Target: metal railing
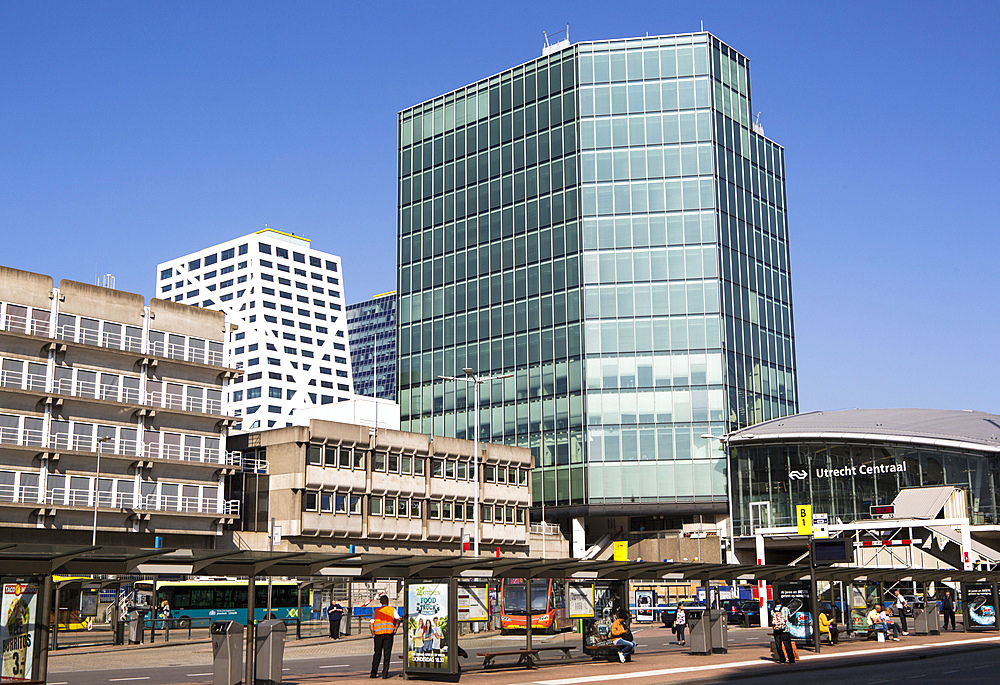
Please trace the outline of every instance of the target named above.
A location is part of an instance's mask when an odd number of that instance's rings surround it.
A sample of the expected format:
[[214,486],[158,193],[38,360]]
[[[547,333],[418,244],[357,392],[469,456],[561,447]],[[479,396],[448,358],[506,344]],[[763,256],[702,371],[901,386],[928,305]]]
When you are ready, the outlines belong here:
[[102,338],[102,346],[115,349],[121,349],[122,345],[122,335],[119,333],[115,333],[104,331]]
[[20,444],[20,431],[18,428],[10,427],[4,427],[0,426],[0,443],[15,445]]
[[226,452],[225,459],[225,465],[230,466],[238,467],[242,468],[243,461],[242,454],[237,451]]
[[27,389],[37,391],[46,391],[46,376],[43,374],[34,374],[29,372],[27,375]]
[[16,503],[37,503],[38,491],[38,486],[16,486],[12,485],[0,485],[0,501]]
[[206,399],[205,413],[220,415],[222,414],[222,403],[220,400],[210,399]]
[[100,341],[100,336],[98,330],[89,328],[80,327],[79,332],[79,342],[90,345],[98,346]]
[[60,487],[58,488],[46,488],[45,501],[48,504],[63,504],[66,499],[66,487]]
[[93,451],[94,436],[90,435],[73,435],[72,440],[72,449],[75,451],[84,451],[88,452]]
[[43,433],[41,429],[21,429],[13,427],[0,427],[0,444],[17,445],[39,447],[43,446]]
[[54,392],[59,394],[72,395],[74,386],[72,378],[57,378],[54,383]]
[[142,342],[141,338],[137,338],[130,336],[126,334],[125,339],[125,345],[124,349],[127,351],[137,353],[141,353],[142,349]]
[[4,319],[3,326],[4,330],[19,333],[23,333],[41,337],[49,337],[50,325],[48,320],[30,319],[23,316],[7,314]]
[[42,429],[24,429],[22,432],[22,444],[26,446],[41,447],[43,446],[44,438],[44,434]]
[[228,500],[224,502],[223,514],[231,516],[238,518],[240,515],[240,500]]
[[192,362],[204,364],[206,355],[204,349],[189,348],[188,351],[187,360]]
[[123,388],[122,402],[133,404],[139,404],[140,396],[140,392],[138,388]]
[[0,372],[0,385],[6,387],[17,388],[19,389],[23,387],[24,375],[22,371],[15,371],[5,370]]
[[208,364],[217,366],[221,366],[224,360],[224,356],[222,352],[217,352],[209,351],[207,359],[208,359]]
[[176,409],[183,409],[183,395],[179,393],[164,393],[164,399],[165,401],[163,405],[165,408]]
[[97,385],[96,381],[88,381],[77,379],[75,387],[75,396],[97,399]]
[[103,400],[118,401],[119,395],[119,385],[110,385],[102,384],[100,387],[100,399]]
[[164,356],[165,347],[165,343],[162,341],[149,341],[149,354],[155,356]]
[[71,325],[58,325],[56,331],[56,337],[59,339],[74,342],[76,339],[76,326],[75,323]]
[[171,343],[166,344],[166,355],[168,358],[180,360],[185,360],[185,347],[183,344]]
[[197,412],[202,412],[204,402],[203,398],[188,397],[185,403],[185,407],[186,411]]

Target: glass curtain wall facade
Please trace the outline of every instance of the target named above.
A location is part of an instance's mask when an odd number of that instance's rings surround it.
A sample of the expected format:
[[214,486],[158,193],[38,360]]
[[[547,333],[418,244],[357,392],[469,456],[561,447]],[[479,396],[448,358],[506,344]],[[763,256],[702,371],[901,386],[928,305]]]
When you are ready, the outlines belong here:
[[470,366],[481,373],[513,372],[513,378],[484,385],[480,437],[530,447],[536,456],[534,498],[548,506],[725,501],[725,461],[718,442],[700,438],[796,411],[795,380],[782,150],[753,129],[747,60],[707,34],[578,44],[399,113],[400,401],[404,430],[466,437],[474,423],[467,386],[436,380]]
[[395,291],[378,295],[372,299],[346,306],[347,323],[352,366],[354,394],[392,400],[396,400],[396,366],[397,300]]
[[[903,487],[955,486],[965,491],[969,513],[974,524],[996,525],[1000,520],[998,496],[1000,492],[1000,458],[995,453],[887,443],[865,444],[842,442],[790,442],[732,447],[736,478],[733,485],[735,530],[739,535],[751,535],[755,525],[795,526],[794,506],[806,502],[812,503],[813,511],[828,512],[831,520],[841,519],[844,523],[871,518],[869,506],[890,504]],[[767,503],[770,518],[751,510],[753,503]],[[806,476],[799,478],[788,476],[794,470]]]

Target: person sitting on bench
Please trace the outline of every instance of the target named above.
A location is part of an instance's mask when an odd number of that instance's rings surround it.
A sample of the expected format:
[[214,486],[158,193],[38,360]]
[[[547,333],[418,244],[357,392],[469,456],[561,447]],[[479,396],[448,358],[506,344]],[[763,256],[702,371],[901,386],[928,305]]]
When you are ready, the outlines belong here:
[[[820,633],[828,636],[832,645],[838,644],[838,638],[839,630],[835,619],[835,615],[830,607],[826,606],[823,611],[820,612],[818,621]],[[833,620],[829,616],[834,616]]]
[[891,616],[889,615],[887,611],[883,610],[880,614],[880,620],[886,626],[886,631],[891,630],[893,634],[892,641],[899,641],[899,634],[902,632],[899,624],[892,620]]
[[873,629],[884,634],[887,632],[887,626],[883,623],[881,618],[882,608],[880,604],[875,604],[872,610],[867,615],[867,619],[870,629]]
[[628,613],[624,611],[619,612],[617,617],[610,627],[610,634],[614,641],[614,645],[619,648],[618,656],[622,663],[631,662],[631,656],[635,649],[636,644],[632,639],[632,634],[628,627]]

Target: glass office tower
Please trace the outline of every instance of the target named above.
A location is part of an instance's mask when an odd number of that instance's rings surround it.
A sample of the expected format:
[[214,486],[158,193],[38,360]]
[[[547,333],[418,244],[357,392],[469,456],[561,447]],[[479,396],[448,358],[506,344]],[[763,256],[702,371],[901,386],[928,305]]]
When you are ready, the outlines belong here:
[[393,291],[375,296],[371,299],[346,306],[348,332],[351,357],[354,392],[359,395],[396,400],[396,336],[397,332],[396,311],[397,294]]
[[724,515],[727,493],[725,462],[720,443],[705,437],[797,411],[797,402],[782,148],[769,140],[751,120],[748,60],[707,33],[575,44],[399,113],[399,396],[404,430],[467,438],[473,429],[471,386],[438,379],[471,368],[482,374],[512,373],[514,377],[482,385],[481,438],[531,447],[536,459],[533,498],[555,517],[628,516],[637,530],[666,515],[676,524],[698,515]]

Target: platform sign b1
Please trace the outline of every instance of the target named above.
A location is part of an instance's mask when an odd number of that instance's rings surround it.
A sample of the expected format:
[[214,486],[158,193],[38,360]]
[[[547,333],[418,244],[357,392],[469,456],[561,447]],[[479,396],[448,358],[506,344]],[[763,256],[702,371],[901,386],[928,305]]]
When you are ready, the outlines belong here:
[[797,525],[798,531],[798,535],[807,536],[811,536],[813,532],[813,526],[812,509],[811,505],[800,504],[795,506],[796,512]]

